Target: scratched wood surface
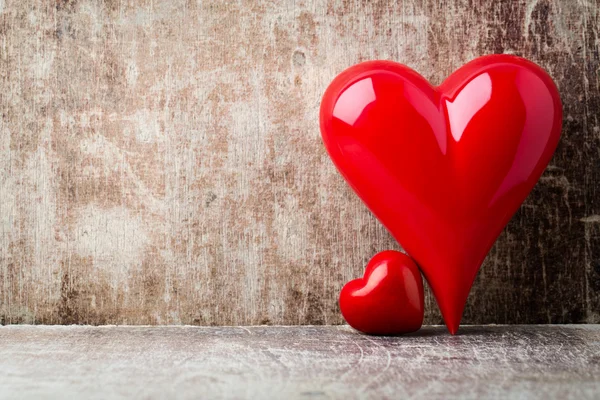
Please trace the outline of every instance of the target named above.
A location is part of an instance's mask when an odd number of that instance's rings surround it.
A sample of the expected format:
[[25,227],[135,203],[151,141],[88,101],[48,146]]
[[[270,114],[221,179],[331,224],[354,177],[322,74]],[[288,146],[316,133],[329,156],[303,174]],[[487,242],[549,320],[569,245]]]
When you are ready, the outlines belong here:
[[103,399],[226,398],[247,399],[454,399],[597,399],[600,395],[600,325],[465,326],[459,336],[450,336],[443,327],[427,327],[417,334],[394,338],[364,336],[346,327],[116,327],[12,326],[0,327],[0,399],[61,399],[70,398]]
[[[95,324],[341,324],[337,296],[344,282],[361,275],[367,260],[381,250],[399,248],[338,175],[322,146],[318,125],[319,99],[330,80],[347,66],[368,59],[392,59],[409,65],[435,83],[475,56],[502,52],[523,55],[542,65],[557,81],[565,107],[564,134],[554,159],[534,191],[500,237],[477,278],[463,318],[466,323],[600,323],[600,5],[596,0],[446,1],[416,0],[394,1],[322,0],[252,1],[116,0],[0,0],[0,323]],[[426,322],[440,322],[438,309],[428,292]]]

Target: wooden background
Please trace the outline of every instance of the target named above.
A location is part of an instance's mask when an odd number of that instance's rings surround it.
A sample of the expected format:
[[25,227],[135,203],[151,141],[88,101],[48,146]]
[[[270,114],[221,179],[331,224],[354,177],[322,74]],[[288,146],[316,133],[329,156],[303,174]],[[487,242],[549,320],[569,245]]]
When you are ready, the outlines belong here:
[[[463,323],[600,323],[600,4],[594,0],[464,1],[460,0],[334,1],[39,0],[0,0],[0,323],[171,324],[321,324],[342,323],[336,299],[343,283],[360,275],[369,258],[383,249],[399,248],[338,175],[323,148],[318,127],[319,98],[332,78],[346,67],[367,59],[392,59],[409,65],[436,84],[458,67],[478,55],[509,52],[527,57],[544,67],[557,81],[564,104],[564,131],[556,155],[534,191],[500,237],[475,281]],[[428,293],[426,323],[441,322],[437,307]]]

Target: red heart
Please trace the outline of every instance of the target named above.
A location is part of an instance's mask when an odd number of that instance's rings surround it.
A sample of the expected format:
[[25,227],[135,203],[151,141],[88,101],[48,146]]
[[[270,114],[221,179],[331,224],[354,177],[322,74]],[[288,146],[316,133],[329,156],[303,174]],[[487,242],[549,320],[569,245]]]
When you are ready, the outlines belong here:
[[458,328],[468,294],[481,264],[497,237],[532,189],[550,160],[559,140],[562,120],[562,108],[558,92],[551,78],[538,66],[524,59],[507,55],[493,55],[479,58],[463,66],[438,87],[433,87],[419,74],[403,65],[387,61],[366,62],[352,67],[336,77],[327,90],[322,101],[320,118],[323,140],[334,163],[354,190],[421,268],[433,291],[449,331],[454,334]]
[[417,330],[422,326],[424,312],[423,285],[421,275],[417,266],[408,256],[396,251],[384,251],[374,256],[367,265],[363,278],[351,281],[345,285],[340,294],[340,307],[342,314],[350,326],[362,332],[370,334],[389,335],[412,332]]

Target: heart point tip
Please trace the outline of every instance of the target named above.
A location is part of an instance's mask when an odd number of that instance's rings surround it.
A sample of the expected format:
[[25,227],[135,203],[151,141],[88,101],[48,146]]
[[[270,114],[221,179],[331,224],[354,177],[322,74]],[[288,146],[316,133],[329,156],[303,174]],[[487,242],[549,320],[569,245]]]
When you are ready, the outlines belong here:
[[457,324],[453,324],[451,325],[447,325],[447,328],[450,334],[452,335],[456,335],[458,333],[459,325]]

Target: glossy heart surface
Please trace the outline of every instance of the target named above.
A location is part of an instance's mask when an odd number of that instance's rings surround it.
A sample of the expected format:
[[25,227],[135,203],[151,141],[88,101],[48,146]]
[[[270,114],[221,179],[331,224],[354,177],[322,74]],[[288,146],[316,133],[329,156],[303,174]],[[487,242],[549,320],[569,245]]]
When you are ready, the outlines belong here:
[[379,335],[393,335],[417,331],[422,326],[424,311],[424,301],[422,277],[418,268],[411,258],[397,251],[384,251],[374,256],[367,265],[363,278],[351,281],[345,285],[340,294],[340,307],[342,314],[351,327],[365,333]]
[[358,64],[338,75],[327,89],[321,104],[320,121],[324,143],[336,167],[367,206],[418,264],[431,287],[449,331],[456,334],[471,286],[483,261],[497,237],[532,189],[550,160],[559,140],[562,121],[562,108],[558,92],[551,78],[540,67],[522,58],[506,55],[493,55],[479,58],[460,68],[438,87],[432,86],[419,74],[403,65],[388,61],[375,61]]

